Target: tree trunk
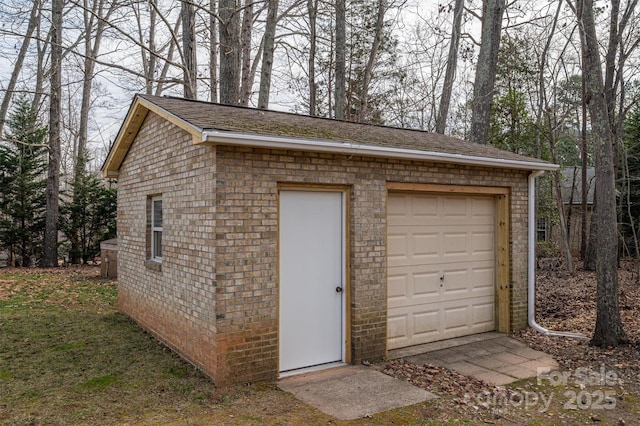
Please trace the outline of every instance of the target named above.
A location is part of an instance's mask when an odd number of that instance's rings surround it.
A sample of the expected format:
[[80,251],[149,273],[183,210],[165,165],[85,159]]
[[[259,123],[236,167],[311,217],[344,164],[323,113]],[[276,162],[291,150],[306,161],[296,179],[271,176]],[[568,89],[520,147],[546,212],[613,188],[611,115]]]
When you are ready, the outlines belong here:
[[596,157],[596,198],[595,221],[598,225],[596,229],[598,246],[596,257],[597,299],[596,325],[591,344],[601,347],[617,346],[627,341],[620,318],[618,298],[617,265],[618,240],[617,235],[616,196],[613,157],[613,135],[611,131],[604,89],[603,78],[593,13],[593,0],[576,0],[581,37],[583,68]]
[[317,43],[317,16],[318,0],[307,0],[307,7],[309,16],[310,32],[310,47],[308,63],[309,101],[309,116],[315,116],[316,114],[317,92],[315,66]]
[[34,0],[30,14],[28,26],[14,64],[11,76],[5,90],[5,92],[0,109],[0,141],[3,137],[5,131],[3,130],[8,110],[17,81],[22,69],[23,64],[34,32],[40,19],[40,0]]
[[253,79],[251,77],[251,56],[252,34],[254,14],[253,10],[254,0],[245,0],[244,7],[241,31],[241,79],[240,104],[244,106],[248,105],[249,100],[251,96]]
[[[147,43],[149,51],[147,60],[147,53],[143,50],[141,55],[146,76],[145,93],[151,95],[153,92],[154,83],[156,78],[155,71],[157,60],[155,53],[156,51],[155,41],[156,23],[156,14],[157,14],[155,2],[157,0],[149,0],[152,5],[149,14],[149,28],[148,41]],[[143,24],[139,22],[138,24],[140,28]],[[141,41],[143,40],[142,35],[140,35]]]
[[268,8],[268,12],[265,30],[263,46],[263,52],[258,103],[258,108],[263,109],[268,109],[272,75],[271,77],[275,45],[275,36],[277,20],[278,4],[278,0],[273,0],[269,2]]
[[569,241],[568,224],[565,215],[564,208],[564,204],[562,199],[560,179],[560,172],[556,170],[553,174],[554,192],[555,199],[556,201],[560,224],[562,250],[566,265],[567,270],[570,274],[574,274],[574,267],[573,258],[571,253]]
[[49,122],[49,153],[46,194],[46,207],[43,264],[46,267],[52,267],[57,265],[58,225],[60,162],[60,142],[61,100],[62,83],[61,74],[62,50],[62,24],[63,0],[52,0],[52,19],[53,35],[51,41],[51,68]]
[[219,24],[220,52],[220,81],[219,85],[220,97],[220,102],[224,104],[235,105],[239,104],[240,76],[240,72],[239,68],[241,47],[239,29],[240,31],[240,17],[237,5],[236,0],[219,0],[219,14],[220,20]]
[[452,88],[454,83],[457,66],[457,59],[459,47],[461,24],[464,6],[464,0],[455,0],[454,12],[449,50],[442,91],[436,123],[436,133],[444,134],[446,128],[446,124],[452,93]]
[[481,43],[476,70],[473,101],[470,140],[475,143],[488,144],[491,110],[494,92],[498,54],[499,50],[503,15],[505,8],[505,0],[484,0]]
[[583,262],[583,268],[587,262],[587,244],[588,240],[587,229],[587,203],[588,193],[587,178],[588,158],[587,135],[587,113],[586,96],[585,79],[582,78],[581,83],[582,87],[581,106],[582,113],[581,134],[581,190],[581,206],[582,210],[581,225],[581,242],[580,255]]
[[210,0],[210,14],[209,19],[210,31],[210,35],[209,58],[210,62],[209,66],[210,92],[210,101],[214,103],[218,101],[218,76],[217,72],[218,66],[218,41],[217,24],[218,20],[217,13],[217,0]]
[[378,7],[374,38],[367,63],[364,72],[362,91],[360,97],[360,103],[358,115],[358,122],[364,122],[367,120],[368,112],[368,95],[369,87],[373,72],[380,44],[382,40],[384,24],[384,18],[386,10],[386,0],[378,0]]
[[181,5],[183,62],[183,77],[184,97],[188,99],[197,99],[197,62],[196,51],[195,28],[195,11],[194,6],[190,0],[182,0]]
[[335,0],[335,26],[336,24],[335,33],[336,38],[335,55],[335,93],[334,98],[335,118],[341,120],[345,120],[346,94],[346,19],[345,0]]

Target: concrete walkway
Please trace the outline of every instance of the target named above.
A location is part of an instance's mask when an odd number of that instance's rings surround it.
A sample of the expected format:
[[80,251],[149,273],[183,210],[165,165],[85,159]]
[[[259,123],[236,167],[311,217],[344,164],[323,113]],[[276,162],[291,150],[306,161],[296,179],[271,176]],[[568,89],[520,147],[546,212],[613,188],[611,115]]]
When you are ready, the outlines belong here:
[[[435,395],[401,380],[388,376],[371,367],[347,365],[283,378],[278,381],[279,388],[291,393],[304,402],[340,420],[350,420],[369,416],[383,411],[419,403],[436,397]],[[518,380],[537,376],[540,368],[547,372],[558,368],[557,363],[547,354],[531,349],[524,344],[498,332],[490,332],[395,350],[389,352],[389,359],[402,359],[418,365],[427,363],[443,367],[494,385],[504,385]]]
[[397,350],[391,351],[388,356],[392,359],[403,359],[411,363],[419,365],[427,363],[446,368],[467,376],[473,377],[490,384],[503,385],[519,380],[537,376],[540,372],[558,369],[558,365],[550,355],[530,348],[526,345],[501,333],[490,332]]
[[389,376],[377,371],[372,367],[355,366],[349,365],[283,378],[278,381],[279,388],[293,394],[302,401],[340,420],[351,420],[369,416],[381,412],[422,402],[436,397],[435,395],[408,383]]

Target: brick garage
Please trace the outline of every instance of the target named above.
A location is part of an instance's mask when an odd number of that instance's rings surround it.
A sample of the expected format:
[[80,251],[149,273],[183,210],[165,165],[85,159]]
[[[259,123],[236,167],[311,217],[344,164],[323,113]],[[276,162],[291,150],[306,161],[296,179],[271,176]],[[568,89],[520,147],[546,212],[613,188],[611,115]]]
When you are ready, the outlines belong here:
[[[103,169],[105,176],[118,179],[118,308],[220,384],[276,379],[280,374],[319,364],[353,363],[382,358],[389,349],[493,329],[506,332],[527,326],[528,184],[532,172],[555,169],[552,164],[441,135],[170,98],[140,95],[135,98]],[[483,205],[490,209],[477,215],[484,229],[463,231],[476,206]],[[429,255],[442,264],[461,251],[471,259],[429,270]],[[420,222],[431,210],[446,213],[433,231],[431,220]],[[416,218],[406,234],[394,234],[405,228],[403,205]],[[447,290],[464,294],[469,301],[449,300]],[[476,260],[483,262],[475,270],[458,267]],[[463,286],[487,278],[490,285]],[[460,211],[463,222],[451,222]],[[394,195],[394,208],[387,204]]]

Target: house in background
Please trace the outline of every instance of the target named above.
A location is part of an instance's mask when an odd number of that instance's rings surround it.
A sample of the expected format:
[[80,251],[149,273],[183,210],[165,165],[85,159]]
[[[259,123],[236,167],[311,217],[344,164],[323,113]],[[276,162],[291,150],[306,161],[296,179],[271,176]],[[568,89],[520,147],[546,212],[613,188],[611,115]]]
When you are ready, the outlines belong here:
[[[561,169],[561,193],[565,215],[569,232],[569,245],[573,256],[577,257],[580,256],[582,233],[582,219],[583,215],[582,196],[582,169],[578,165]],[[587,191],[586,208],[587,236],[590,228],[591,218],[593,211],[595,183],[595,167],[587,167]],[[546,241],[549,237],[549,227],[547,221],[542,217],[538,217],[537,222],[538,241]],[[560,245],[561,234],[556,224],[552,229],[551,234],[556,242]]]
[[493,330],[508,332],[527,325],[528,203],[533,176],[558,167],[542,161],[437,134],[331,120],[173,98],[140,95],[135,98],[103,168],[104,176],[118,179],[118,308],[221,385],[271,379],[311,368],[383,358],[389,350]]

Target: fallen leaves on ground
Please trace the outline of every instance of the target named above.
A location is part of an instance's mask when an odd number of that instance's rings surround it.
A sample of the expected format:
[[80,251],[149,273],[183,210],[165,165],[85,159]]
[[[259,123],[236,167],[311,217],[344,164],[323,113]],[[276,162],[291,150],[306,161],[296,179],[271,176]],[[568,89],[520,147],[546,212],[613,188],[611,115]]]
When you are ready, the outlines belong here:
[[[618,271],[619,303],[622,322],[630,343],[616,348],[600,348],[589,345],[589,341],[569,338],[543,335],[530,328],[514,333],[513,337],[527,344],[534,349],[546,352],[554,357],[564,369],[575,369],[579,367],[587,367],[598,370],[604,366],[609,370],[614,370],[625,383],[640,383],[640,366],[638,362],[640,358],[640,288],[637,263],[632,261],[623,261]],[[548,330],[581,333],[590,337],[595,327],[596,309],[596,272],[584,271],[579,263],[574,274],[570,275],[557,263],[540,261],[537,273],[536,294],[536,314],[537,322]]]

